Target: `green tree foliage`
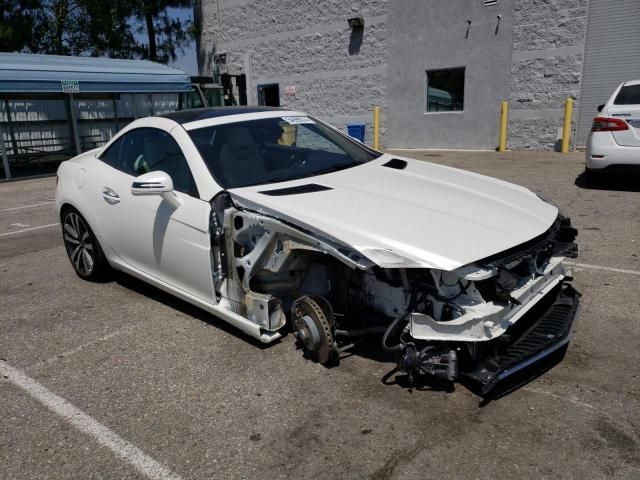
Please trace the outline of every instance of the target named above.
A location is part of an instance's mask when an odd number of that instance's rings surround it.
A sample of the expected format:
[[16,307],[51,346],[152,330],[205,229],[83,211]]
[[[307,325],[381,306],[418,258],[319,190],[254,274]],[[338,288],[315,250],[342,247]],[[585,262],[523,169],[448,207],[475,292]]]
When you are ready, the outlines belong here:
[[44,53],[62,55],[77,55],[90,54],[87,42],[87,36],[89,20],[82,2],[78,0],[51,0],[42,2],[42,7],[35,12],[35,19],[33,33],[27,44],[28,49],[35,53]]
[[193,28],[191,22],[184,22],[170,17],[167,11],[168,8],[183,8],[192,6],[192,0],[131,0],[134,14],[140,23],[138,33],[146,32],[148,40],[148,45],[141,44],[139,50],[142,57],[155,61],[166,63],[171,60],[175,60],[177,50],[182,50],[193,38]]
[[32,36],[32,31],[34,24],[34,17],[37,11],[40,7],[40,0],[0,0],[0,51],[19,51],[25,49],[29,40]]
[[[169,17],[168,8],[183,8],[191,6],[191,0],[121,0],[117,1],[95,0],[0,0],[0,51],[24,51],[49,54],[89,56],[106,56],[114,58],[145,58],[165,63],[176,59],[176,54],[192,41],[194,34],[192,22]],[[146,36],[148,42],[139,40]]]
[[139,45],[136,40],[133,31],[130,6],[125,2],[118,1],[114,2],[101,0],[84,0],[87,18],[90,26],[86,34],[86,42],[93,56],[107,56],[113,58],[132,58],[137,56],[139,52]]

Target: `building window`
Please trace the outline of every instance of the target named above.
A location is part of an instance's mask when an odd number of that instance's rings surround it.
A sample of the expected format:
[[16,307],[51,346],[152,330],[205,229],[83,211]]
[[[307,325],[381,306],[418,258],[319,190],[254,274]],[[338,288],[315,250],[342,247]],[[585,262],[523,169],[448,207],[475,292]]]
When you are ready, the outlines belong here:
[[462,111],[464,104],[464,93],[465,71],[464,67],[433,70],[426,70],[427,81],[426,90],[426,112]]

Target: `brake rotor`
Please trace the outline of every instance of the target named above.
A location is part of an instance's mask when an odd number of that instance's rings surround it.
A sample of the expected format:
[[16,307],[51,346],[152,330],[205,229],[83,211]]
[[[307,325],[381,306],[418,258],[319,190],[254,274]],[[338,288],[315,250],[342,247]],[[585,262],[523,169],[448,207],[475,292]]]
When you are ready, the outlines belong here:
[[297,335],[305,350],[312,359],[322,364],[330,362],[335,356],[336,351],[332,332],[333,316],[333,312],[331,306],[327,300],[322,297],[314,297],[304,296],[295,301],[292,306],[292,322]]

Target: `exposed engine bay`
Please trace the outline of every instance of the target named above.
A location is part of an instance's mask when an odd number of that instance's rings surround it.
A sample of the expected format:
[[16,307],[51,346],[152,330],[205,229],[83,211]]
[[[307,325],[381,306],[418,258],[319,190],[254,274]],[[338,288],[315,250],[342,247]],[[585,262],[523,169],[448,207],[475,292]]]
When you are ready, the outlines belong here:
[[450,271],[426,268],[381,268],[366,253],[260,212],[235,204],[228,193],[223,192],[212,200],[211,229],[214,288],[218,305],[255,323],[265,332],[275,332],[290,328],[308,357],[323,364],[337,363],[342,353],[362,342],[379,342],[380,348],[394,354],[398,367],[412,379],[421,376],[432,376],[453,382],[464,376],[478,382],[485,394],[499,381],[567,344],[578,308],[579,297],[563,264],[564,259],[577,257],[576,230],[561,213],[549,230],[534,239],[496,255]]

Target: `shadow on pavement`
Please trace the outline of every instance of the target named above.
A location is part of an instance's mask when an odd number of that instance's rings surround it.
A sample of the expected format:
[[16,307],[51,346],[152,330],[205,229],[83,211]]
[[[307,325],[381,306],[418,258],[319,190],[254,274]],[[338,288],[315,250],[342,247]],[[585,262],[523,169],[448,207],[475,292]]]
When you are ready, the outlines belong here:
[[454,383],[431,376],[427,375],[421,375],[412,378],[397,367],[395,367],[383,376],[381,380],[383,384],[388,386],[393,385],[397,385],[410,391],[443,391],[449,393],[455,392],[455,383]]
[[[280,341],[276,341],[266,345],[244,333],[216,316],[205,311],[134,277],[119,271],[113,271],[112,280],[124,287],[217,328],[225,332],[235,336],[261,349],[266,349]],[[484,406],[509,394],[536,379],[560,363],[564,356],[566,351],[565,347],[541,361],[529,367],[518,374],[496,385],[494,389],[483,396],[477,383],[461,375],[457,383],[479,396],[481,400],[479,406]],[[384,385],[395,385],[411,391],[431,391],[452,393],[455,389],[456,383],[449,382],[429,375],[421,375],[411,378],[404,372],[395,366],[380,379]],[[380,338],[376,335],[357,343],[351,350],[341,355],[341,362],[353,355],[364,357],[382,363],[394,363],[393,355],[380,349]],[[334,368],[339,366],[339,361],[326,365],[327,368]],[[282,333],[286,336],[287,329]]]
[[640,175],[605,174],[599,173],[592,173],[584,171],[575,179],[574,184],[578,187],[583,189],[598,190],[620,191],[629,192],[640,192]]
[[200,308],[178,298],[138,279],[120,271],[114,271],[112,278],[115,282],[124,287],[185,314],[244,340],[258,348],[265,349],[272,345],[279,343],[279,339],[269,344],[265,344],[256,339],[245,334],[235,327],[212,314]]

